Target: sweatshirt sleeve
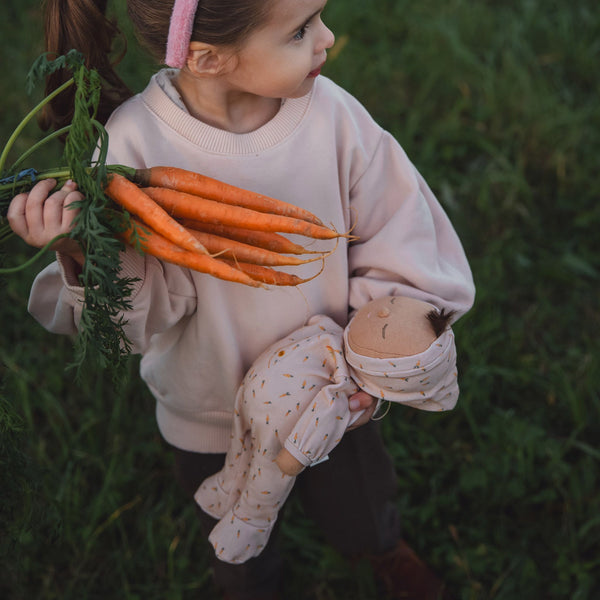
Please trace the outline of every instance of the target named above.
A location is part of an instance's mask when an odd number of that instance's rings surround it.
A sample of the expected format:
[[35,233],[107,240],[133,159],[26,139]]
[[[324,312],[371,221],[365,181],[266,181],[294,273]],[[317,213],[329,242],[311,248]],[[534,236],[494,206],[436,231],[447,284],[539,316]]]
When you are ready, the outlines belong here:
[[[141,255],[131,248],[127,248],[121,255],[121,277],[138,278],[133,284],[131,300],[133,309],[123,315],[126,321],[124,329],[135,353],[144,353],[153,334],[165,331],[192,313],[196,307],[196,294],[193,278],[188,270],[162,263],[152,257]],[[84,300],[84,289],[78,284],[73,261],[66,256],[58,255],[57,260],[38,274],[34,281],[29,300],[29,312],[42,326],[51,332],[59,334],[72,335],[77,333]]]
[[[144,353],[153,335],[166,331],[193,313],[197,305],[197,292],[194,279],[190,271],[177,266],[162,262],[151,256],[143,256],[129,246],[121,254],[120,277],[138,279],[132,285],[132,294],[130,298],[132,309],[123,315],[126,322],[124,329],[135,353]],[[37,275],[32,288],[29,301],[29,312],[44,327],[54,333],[72,335],[77,333],[84,300],[84,289],[79,285],[73,261],[65,256],[57,255],[57,260]],[[110,137],[106,164],[125,164],[134,168],[143,168],[147,166],[139,150],[143,145],[137,136],[132,134],[133,128],[127,128],[122,120],[130,118],[131,113],[125,110],[125,105],[142,102],[138,96],[117,109],[105,125]]]
[[387,295],[404,295],[428,302],[438,307],[456,311],[458,318],[472,306],[475,292],[471,271],[461,243],[448,217],[424,180],[409,160],[396,140],[384,130],[372,158],[351,189],[351,204],[353,217],[356,221],[355,233],[360,238],[349,247],[350,291],[350,310],[357,309],[372,299]]

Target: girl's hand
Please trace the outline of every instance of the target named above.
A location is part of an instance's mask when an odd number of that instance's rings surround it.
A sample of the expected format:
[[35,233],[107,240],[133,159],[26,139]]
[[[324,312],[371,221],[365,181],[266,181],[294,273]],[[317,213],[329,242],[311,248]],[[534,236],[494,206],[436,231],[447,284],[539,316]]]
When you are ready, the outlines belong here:
[[[71,203],[81,200],[83,196],[77,189],[77,185],[70,180],[59,190],[50,194],[56,183],[52,178],[37,183],[30,192],[17,195],[12,200],[7,213],[8,221],[12,230],[28,244],[34,247],[42,248],[57,236],[63,234],[68,234],[72,229],[74,220],[78,212],[70,207]],[[60,238],[49,249],[69,255],[81,265],[84,259],[80,246],[75,240],[67,238]]]
[[371,418],[377,406],[377,399],[363,391],[359,391],[349,397],[349,407],[351,412],[356,412],[362,410],[366,411],[351,425],[347,428],[347,432],[367,423]]

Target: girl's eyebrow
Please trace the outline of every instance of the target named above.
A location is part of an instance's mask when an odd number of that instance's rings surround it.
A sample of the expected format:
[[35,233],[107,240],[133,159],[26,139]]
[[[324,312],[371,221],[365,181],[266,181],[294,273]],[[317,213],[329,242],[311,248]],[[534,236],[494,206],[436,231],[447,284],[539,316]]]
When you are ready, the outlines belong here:
[[313,12],[309,17],[305,19],[297,26],[293,28],[292,28],[291,32],[295,32],[299,30],[312,20],[312,19],[323,11],[327,3],[326,1],[325,1],[320,8]]

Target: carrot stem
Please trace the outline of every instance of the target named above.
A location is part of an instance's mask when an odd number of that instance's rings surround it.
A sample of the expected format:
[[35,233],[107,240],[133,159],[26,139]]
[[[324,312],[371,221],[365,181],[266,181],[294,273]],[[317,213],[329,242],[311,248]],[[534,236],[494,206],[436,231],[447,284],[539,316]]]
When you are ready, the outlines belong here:
[[13,164],[10,168],[10,172],[15,172],[22,163],[30,156],[34,153],[41,147],[47,143],[65,134],[70,130],[71,126],[69,125],[51,133],[37,142],[21,155]]
[[10,274],[18,272],[23,270],[27,268],[36,261],[58,240],[69,236],[69,234],[65,233],[64,234],[60,234],[51,240],[43,247],[36,252],[33,256],[23,263],[14,267],[0,268],[0,274]]
[[74,80],[72,77],[37,104],[22,120],[10,136],[0,156],[0,173],[2,173],[9,153],[16,140],[28,123],[37,113],[42,108],[54,98],[67,88],[74,84]]

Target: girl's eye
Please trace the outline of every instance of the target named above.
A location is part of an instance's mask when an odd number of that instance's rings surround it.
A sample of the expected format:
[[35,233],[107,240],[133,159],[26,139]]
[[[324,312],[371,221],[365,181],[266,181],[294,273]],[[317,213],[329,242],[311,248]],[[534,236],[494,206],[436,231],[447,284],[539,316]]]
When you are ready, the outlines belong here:
[[306,24],[295,34],[293,38],[295,41],[299,41],[303,39],[306,33],[307,27],[308,29],[308,24]]

